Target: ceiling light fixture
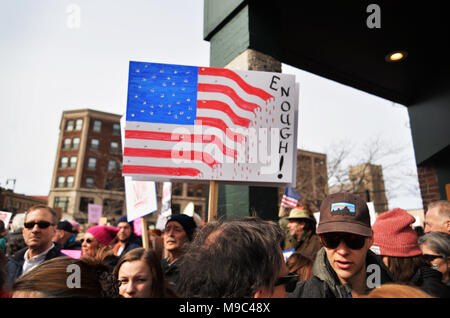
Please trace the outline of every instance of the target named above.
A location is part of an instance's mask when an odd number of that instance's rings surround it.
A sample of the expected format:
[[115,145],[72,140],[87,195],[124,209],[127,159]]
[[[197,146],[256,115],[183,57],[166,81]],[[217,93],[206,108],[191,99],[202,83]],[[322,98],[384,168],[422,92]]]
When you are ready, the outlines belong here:
[[386,55],[385,60],[388,62],[397,62],[405,59],[407,55],[407,52],[403,51],[394,51]]

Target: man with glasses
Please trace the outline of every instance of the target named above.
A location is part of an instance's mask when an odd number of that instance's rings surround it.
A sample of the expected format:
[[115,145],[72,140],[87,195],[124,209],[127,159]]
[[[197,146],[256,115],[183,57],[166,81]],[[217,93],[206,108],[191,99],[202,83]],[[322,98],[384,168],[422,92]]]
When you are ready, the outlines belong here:
[[44,205],[37,205],[32,207],[26,212],[24,225],[22,233],[27,246],[9,257],[7,265],[8,281],[8,285],[10,288],[16,279],[36,266],[45,261],[62,255],[59,250],[52,241],[56,231],[57,216],[55,211],[49,207]]
[[180,275],[180,291],[183,297],[206,298],[210,297],[217,298],[247,298],[251,297],[258,298],[284,298],[287,291],[293,291],[299,275],[289,274],[282,255],[281,244],[284,238],[283,231],[277,223],[260,219],[256,217],[245,217],[240,219],[225,220],[210,222],[199,231],[181,260],[179,265]]
[[393,281],[392,276],[380,259],[369,249],[372,244],[372,232],[367,204],[357,196],[350,193],[337,193],[328,196],[322,203],[320,209],[320,220],[316,232],[319,236],[323,247],[317,254],[313,269],[313,277],[308,280],[298,283],[294,291],[287,296],[291,297],[322,298],[349,298],[364,294],[381,284]]

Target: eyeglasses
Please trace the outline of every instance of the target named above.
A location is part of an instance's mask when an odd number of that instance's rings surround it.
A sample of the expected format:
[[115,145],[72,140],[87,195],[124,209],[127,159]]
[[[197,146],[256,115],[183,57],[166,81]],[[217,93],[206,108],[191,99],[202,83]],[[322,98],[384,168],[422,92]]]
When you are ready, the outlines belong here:
[[37,226],[41,229],[45,229],[49,227],[51,224],[52,226],[55,224],[45,221],[41,221],[39,222],[28,222],[24,223],[24,227],[28,229],[30,229],[34,228],[35,225],[39,225]]
[[279,277],[275,283],[275,286],[284,285],[285,287],[285,291],[289,293],[293,292],[295,290],[296,284],[297,284],[299,275],[298,275],[294,273],[289,273],[288,275]]
[[423,254],[422,256],[425,261],[430,262],[434,261],[437,258],[445,258],[441,255],[437,255],[427,254]]
[[359,250],[364,246],[366,237],[354,234],[348,233],[326,233],[320,235],[323,245],[328,248],[333,249],[337,248],[340,245],[341,241],[344,241],[345,245],[351,249],[355,250]]
[[84,238],[79,241],[82,243],[85,241],[87,241],[85,242],[89,244],[93,242],[93,240],[89,239],[90,238],[85,239]]

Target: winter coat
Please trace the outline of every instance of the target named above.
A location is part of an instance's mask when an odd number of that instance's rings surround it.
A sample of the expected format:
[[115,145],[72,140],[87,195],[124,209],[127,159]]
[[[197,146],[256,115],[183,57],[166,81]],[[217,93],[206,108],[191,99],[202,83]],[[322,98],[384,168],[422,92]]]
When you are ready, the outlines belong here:
[[[288,298],[350,298],[352,289],[350,285],[342,285],[339,280],[336,274],[332,268],[327,258],[324,248],[321,248],[317,254],[313,268],[313,276],[309,279],[298,283],[294,291],[288,294]],[[383,263],[372,251],[368,250],[366,258],[366,265],[367,267],[372,264],[376,264],[381,270],[380,284],[393,282],[393,277],[392,275]]]
[[179,259],[178,259],[171,263],[169,263],[169,258],[164,258],[161,262],[162,269],[164,276],[167,281],[168,285],[168,288],[172,291],[178,294],[179,294],[180,275],[178,267]]
[[427,293],[435,297],[442,298],[450,298],[450,287],[443,283],[442,282],[442,273],[428,266],[423,266],[417,271],[410,281],[410,283],[418,287]]
[[132,250],[138,248],[142,247],[142,242],[141,238],[133,234],[127,242],[124,249],[120,255],[117,255],[118,250],[120,246],[120,242],[116,243],[116,244],[113,249],[114,251],[114,255],[116,255],[119,259],[127,253],[127,252]]
[[[10,289],[14,283],[16,279],[22,275],[22,271],[25,260],[24,257],[25,254],[28,249],[28,246],[16,252],[13,256],[9,256],[8,261],[6,265],[7,276],[6,283],[6,289]],[[45,257],[44,261],[52,259],[60,256],[64,256],[60,251],[60,245],[56,243],[53,248],[49,250]]]
[[304,255],[308,256],[315,257],[317,253],[322,247],[322,245],[319,238],[316,234],[309,232],[305,232],[297,243],[295,247],[296,252],[300,252]]

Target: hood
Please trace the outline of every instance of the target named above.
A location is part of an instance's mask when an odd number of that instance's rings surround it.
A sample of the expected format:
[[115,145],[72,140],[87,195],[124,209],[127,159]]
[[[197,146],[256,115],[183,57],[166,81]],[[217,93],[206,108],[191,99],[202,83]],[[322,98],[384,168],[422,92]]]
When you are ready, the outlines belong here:
[[[318,251],[313,268],[313,275],[315,276],[327,284],[331,291],[336,297],[341,298],[347,298],[352,289],[350,284],[342,285],[337,275],[331,266],[327,258],[324,247],[323,247]],[[368,250],[366,258],[366,267],[372,264],[379,265],[381,277],[380,282],[382,284],[389,282],[393,282],[393,276],[381,260],[370,250]]]

